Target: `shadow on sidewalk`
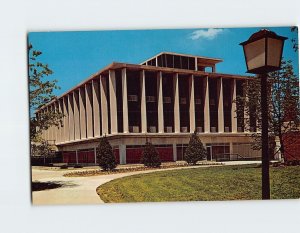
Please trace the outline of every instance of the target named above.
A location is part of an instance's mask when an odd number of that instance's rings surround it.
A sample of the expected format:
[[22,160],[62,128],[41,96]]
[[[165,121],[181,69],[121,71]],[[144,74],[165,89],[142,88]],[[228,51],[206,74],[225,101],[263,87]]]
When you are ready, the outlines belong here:
[[71,183],[58,181],[49,181],[47,182],[33,181],[31,187],[32,192],[36,191],[40,191],[52,189],[55,189],[63,187],[73,187],[77,185]]

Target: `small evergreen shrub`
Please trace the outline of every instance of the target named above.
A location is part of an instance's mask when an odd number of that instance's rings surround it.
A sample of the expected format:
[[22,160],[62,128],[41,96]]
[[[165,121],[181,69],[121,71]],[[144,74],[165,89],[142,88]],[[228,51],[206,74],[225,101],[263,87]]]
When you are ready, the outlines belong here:
[[142,155],[141,162],[142,163],[147,167],[160,167],[161,165],[161,161],[159,155],[159,154],[156,149],[151,142],[146,142]]
[[116,162],[114,154],[111,146],[109,142],[106,137],[105,135],[104,137],[100,138],[99,144],[96,151],[98,160],[99,162],[99,166],[105,171],[111,170],[115,169],[117,165]]
[[202,143],[196,132],[195,132],[191,135],[190,139],[189,144],[185,152],[185,160],[188,164],[192,164],[195,165],[199,160],[203,160],[207,158],[207,152]]

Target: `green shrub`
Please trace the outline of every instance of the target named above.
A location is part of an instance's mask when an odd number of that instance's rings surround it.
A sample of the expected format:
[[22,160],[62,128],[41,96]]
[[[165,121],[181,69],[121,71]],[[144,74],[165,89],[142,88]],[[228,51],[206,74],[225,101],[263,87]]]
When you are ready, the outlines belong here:
[[97,157],[99,162],[99,166],[105,171],[111,170],[115,169],[117,165],[116,163],[115,156],[114,156],[112,148],[109,142],[106,137],[105,135],[104,137],[100,138],[99,144],[97,148]]
[[146,142],[142,155],[141,162],[142,163],[147,167],[160,167],[161,163],[161,161],[159,155],[159,154],[156,149],[151,142]]
[[192,164],[194,165],[200,160],[206,159],[207,155],[207,152],[202,143],[196,132],[195,132],[191,135],[190,139],[189,144],[185,152],[185,160],[188,164]]

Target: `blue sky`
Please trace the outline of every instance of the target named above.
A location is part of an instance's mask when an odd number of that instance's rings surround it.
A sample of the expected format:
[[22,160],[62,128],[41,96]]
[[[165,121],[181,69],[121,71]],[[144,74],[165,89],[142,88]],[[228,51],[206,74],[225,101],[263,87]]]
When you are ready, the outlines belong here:
[[[223,62],[217,65],[217,72],[235,74],[245,74],[246,68],[242,48],[239,43],[248,39],[250,35],[262,28],[225,28],[215,29],[195,28],[193,29],[147,30],[94,31],[58,32],[31,32],[28,36],[29,42],[32,43],[35,49],[43,52],[39,59],[43,62],[47,63],[54,73],[49,79],[57,79],[61,89],[55,91],[55,95],[60,95],[64,92],[73,87],[107,65],[113,62],[123,62],[135,64],[143,61],[162,51],[182,53],[219,58],[223,59]],[[291,33],[290,27],[272,27],[267,29],[274,31],[279,35],[290,38],[285,42],[283,57],[293,61],[296,74],[299,74],[298,53],[293,51],[290,39],[298,35]]]

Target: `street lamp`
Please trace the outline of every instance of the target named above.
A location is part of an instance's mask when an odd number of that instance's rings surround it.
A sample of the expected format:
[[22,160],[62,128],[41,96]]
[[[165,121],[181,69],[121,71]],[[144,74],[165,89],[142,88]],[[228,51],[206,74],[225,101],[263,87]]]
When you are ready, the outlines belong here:
[[268,139],[268,104],[267,99],[268,95],[267,80],[267,73],[281,69],[281,61],[284,43],[287,38],[285,37],[279,36],[275,33],[265,29],[263,29],[250,36],[250,37],[247,41],[240,43],[243,47],[247,68],[247,73],[258,74],[261,81],[261,107],[262,129],[262,195],[262,199],[270,199],[269,167]]

